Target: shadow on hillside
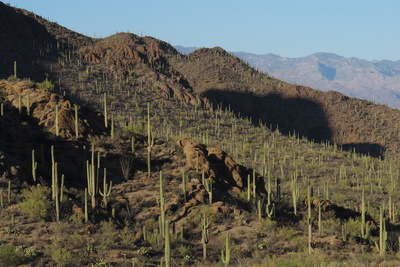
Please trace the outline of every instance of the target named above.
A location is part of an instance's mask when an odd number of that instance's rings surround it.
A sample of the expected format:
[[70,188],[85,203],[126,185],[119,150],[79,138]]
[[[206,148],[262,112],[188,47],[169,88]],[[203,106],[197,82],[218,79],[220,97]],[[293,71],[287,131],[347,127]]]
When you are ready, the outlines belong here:
[[376,158],[382,157],[380,158],[384,159],[383,155],[385,151],[384,147],[378,144],[368,143],[350,143],[348,144],[343,144],[342,146],[343,150],[350,151],[354,151],[359,154],[369,155]]
[[29,78],[40,81],[45,80],[45,70],[39,60],[50,51],[49,47],[56,47],[56,42],[54,37],[49,34],[44,26],[32,17],[27,16],[23,13],[17,12],[11,7],[0,2],[0,79],[5,79],[14,74],[14,62],[16,62],[17,68],[17,76],[20,78]]
[[[263,96],[259,96],[252,93],[225,91],[212,89],[203,93],[203,96],[214,102],[214,107],[222,101],[224,108],[229,106],[237,116],[244,117],[251,117],[254,125],[259,126],[260,122],[264,124],[272,130],[278,129],[283,134],[288,136],[294,134],[305,137],[309,140],[313,140],[318,143],[328,141],[332,143],[333,138],[333,134],[323,109],[319,104],[310,100],[302,98],[285,98],[278,94],[270,94]],[[343,145],[343,150],[351,150],[355,149],[357,153],[368,154],[374,157],[382,156],[383,151],[383,147],[377,144],[363,143],[349,144]]]

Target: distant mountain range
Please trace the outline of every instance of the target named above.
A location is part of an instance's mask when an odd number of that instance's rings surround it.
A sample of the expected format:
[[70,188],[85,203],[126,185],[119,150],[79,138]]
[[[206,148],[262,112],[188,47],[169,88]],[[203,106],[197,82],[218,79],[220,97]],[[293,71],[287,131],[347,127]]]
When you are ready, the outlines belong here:
[[[354,97],[366,99],[396,108],[400,108],[400,60],[396,61],[383,60],[381,61],[369,61],[352,57],[347,58],[331,53],[316,53],[305,57],[297,58],[288,58],[273,54],[260,55],[243,52],[233,52],[232,54],[240,58],[254,67],[274,77],[291,83],[295,83],[324,91],[334,90],[345,94]],[[197,49],[196,47],[192,47],[174,46],[181,53],[187,54]]]

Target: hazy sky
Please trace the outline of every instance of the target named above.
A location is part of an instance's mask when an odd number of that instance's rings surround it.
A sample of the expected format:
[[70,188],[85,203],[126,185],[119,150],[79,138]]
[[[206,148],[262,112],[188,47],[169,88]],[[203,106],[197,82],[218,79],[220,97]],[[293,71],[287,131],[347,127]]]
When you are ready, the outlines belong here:
[[265,0],[203,0],[199,1],[189,0],[144,0],[140,1],[134,0],[71,0],[67,1],[47,0],[1,0],[7,3],[28,10],[68,28],[90,36],[105,37],[120,31],[152,36],[175,45],[203,47],[219,46],[228,51],[235,52],[241,51],[260,54],[274,53],[286,57],[300,57],[319,52],[331,52],[347,57],[356,57],[369,60],[400,60],[400,0],[394,0],[286,0],[269,1]]

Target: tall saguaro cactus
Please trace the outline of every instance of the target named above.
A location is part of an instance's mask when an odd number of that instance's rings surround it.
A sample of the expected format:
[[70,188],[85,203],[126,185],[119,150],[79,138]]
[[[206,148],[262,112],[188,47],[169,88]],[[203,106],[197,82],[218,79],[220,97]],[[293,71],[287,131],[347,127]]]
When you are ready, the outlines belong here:
[[376,241],[375,244],[379,252],[381,257],[383,257],[385,256],[386,248],[387,235],[385,219],[384,212],[384,205],[382,205],[382,206],[380,209],[380,222],[379,229],[380,227],[379,241],[379,245]]
[[165,224],[165,230],[164,228],[165,236],[165,263],[166,267],[168,267],[170,266],[171,256],[170,240],[169,233],[169,221],[166,221]]
[[107,93],[104,93],[104,116],[105,128],[108,128],[108,124],[107,111]]
[[56,132],[56,136],[60,135],[59,134],[59,119],[58,112],[59,114],[58,109],[58,105],[56,105],[55,116],[55,122]]
[[77,105],[74,106],[75,114],[75,131],[76,139],[77,141],[79,136],[78,121],[78,112]]
[[148,175],[150,178],[151,174],[151,148],[153,147],[154,143],[154,137],[153,137],[151,132],[150,117],[150,111],[149,102],[147,105],[148,112],[147,117],[147,124],[148,136],[148,140],[146,144],[148,148],[147,147],[148,153]]
[[99,192],[102,197],[103,195],[103,202],[106,209],[107,207],[107,197],[110,195],[112,186],[112,182],[111,180],[109,185],[107,185],[106,178],[106,168],[104,168],[104,173],[103,188],[103,192],[100,190]]
[[36,151],[32,150],[32,176],[35,183],[36,181],[36,176],[37,162],[35,160],[35,152]]
[[165,203],[163,191],[163,184],[162,171],[160,171],[160,199],[159,201],[161,213],[160,218],[160,226],[161,224],[160,230],[160,234],[163,236],[165,236],[164,230],[165,220],[165,212],[164,207]]
[[30,113],[30,94],[27,94],[27,102],[26,106],[27,110],[27,114],[29,117]]
[[268,190],[267,188],[268,198],[266,208],[266,214],[271,220],[274,216],[275,206],[275,204],[273,204],[271,199],[272,193],[271,179],[271,175],[269,171],[268,173]]
[[362,194],[362,206],[361,229],[361,237],[364,239],[368,239],[370,235],[370,228],[368,223],[366,223],[365,214],[366,214],[365,199],[365,193],[363,189]]
[[293,176],[291,184],[292,194],[293,204],[294,210],[294,214],[297,215],[297,205],[298,191],[299,191],[297,183],[297,179],[294,177]]
[[311,242],[312,244],[312,226],[311,209],[311,190],[309,186],[308,187],[308,228],[309,232],[308,237],[308,242],[309,252],[310,256],[312,252]]
[[203,253],[203,258],[204,262],[206,261],[207,257],[207,245],[209,241],[209,225],[210,223],[207,217],[206,216],[205,211],[203,214],[202,223],[201,228],[202,226],[202,235]]
[[96,195],[97,191],[96,188],[96,183],[95,166],[94,145],[92,145],[92,158],[91,160],[92,164],[90,164],[88,160],[86,161],[87,171],[87,179],[88,189],[88,193],[91,197],[92,207],[92,209],[94,209],[96,205]]
[[226,236],[225,255],[223,249],[221,252],[221,259],[225,266],[229,266],[231,254],[230,243],[229,234],[228,232]]

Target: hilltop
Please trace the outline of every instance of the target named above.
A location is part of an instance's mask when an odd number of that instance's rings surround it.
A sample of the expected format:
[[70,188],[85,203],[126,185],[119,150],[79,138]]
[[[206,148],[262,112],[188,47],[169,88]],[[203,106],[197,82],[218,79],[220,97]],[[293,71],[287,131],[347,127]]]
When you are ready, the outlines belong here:
[[[157,266],[170,260],[170,266],[224,265],[227,260],[233,266],[272,265],[371,264],[397,265],[399,227],[397,179],[399,175],[399,111],[332,91],[324,92],[284,82],[256,70],[220,47],[199,49],[183,56],[171,45],[156,38],[121,32],[105,38],[92,38],[76,33],[27,11],[0,4],[0,97],[2,108],[0,119],[0,195],[2,200],[0,208],[0,261],[7,265],[46,266]],[[383,202],[387,212],[381,216]]]

